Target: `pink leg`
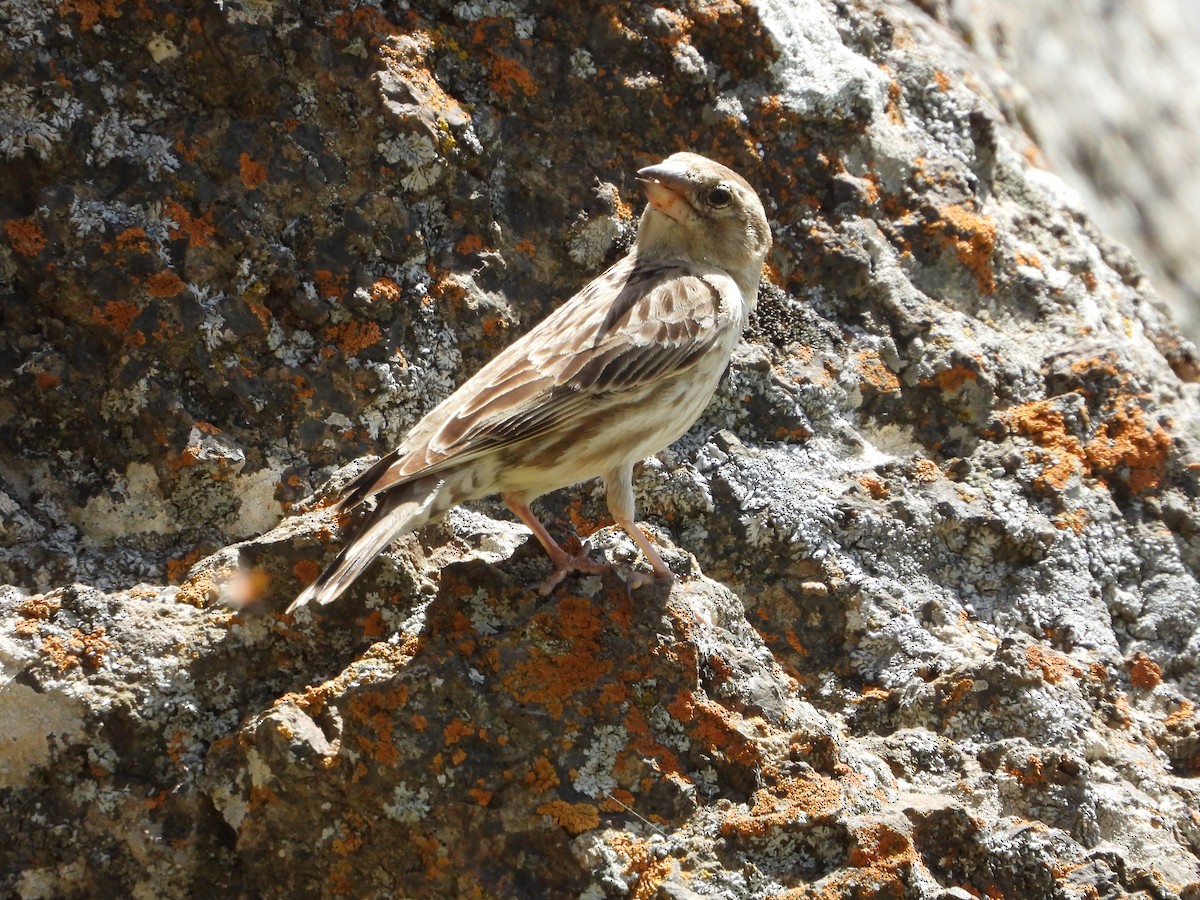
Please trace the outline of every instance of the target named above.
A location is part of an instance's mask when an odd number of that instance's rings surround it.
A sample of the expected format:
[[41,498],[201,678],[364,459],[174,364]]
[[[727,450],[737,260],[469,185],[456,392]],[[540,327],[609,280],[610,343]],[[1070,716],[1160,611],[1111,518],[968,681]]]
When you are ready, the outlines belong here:
[[636,507],[632,486],[632,464],[617,468],[605,475],[608,507],[615,520],[637,544],[645,555],[653,570],[653,575],[648,575],[643,572],[635,572],[630,576],[629,585],[630,589],[641,587],[656,579],[673,580],[674,575],[644,533],[634,521]]
[[501,497],[508,507],[531,531],[544,548],[555,566],[555,570],[539,585],[539,593],[543,596],[548,595],[569,573],[578,572],[597,574],[609,571],[610,565],[594,562],[584,553],[572,557],[556,542],[528,506],[514,495],[506,494]]

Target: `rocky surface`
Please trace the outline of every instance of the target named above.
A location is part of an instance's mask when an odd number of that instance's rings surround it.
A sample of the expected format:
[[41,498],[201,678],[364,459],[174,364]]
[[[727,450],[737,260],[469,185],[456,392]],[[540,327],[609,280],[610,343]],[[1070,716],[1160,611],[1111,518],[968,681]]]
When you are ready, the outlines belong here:
[[1106,231],[1133,250],[1193,342],[1200,333],[1200,262],[1193,250],[1200,232],[1200,148],[1194,124],[1200,116],[1200,96],[1179,87],[1200,79],[1200,8],[1190,0],[1130,0],[1118,4],[1097,0],[1062,0],[1053,4],[1032,0],[932,2],[925,7],[970,42],[975,53],[995,66],[992,74],[1004,103],[1031,132],[1053,168],[1080,192],[1089,211]]
[[[369,4],[229,3],[195,7],[77,1],[5,5],[0,60],[0,579],[0,808],[14,838],[0,845],[0,890],[21,898],[106,896],[1200,898],[1197,517],[1200,477],[1196,363],[1132,257],[1104,237],[1012,119],[987,67],[926,3],[690,3],[567,10],[534,2],[427,3],[383,10]],[[286,617],[281,611],[338,545],[319,502],[362,455],[381,451],[469,372],[621,252],[639,204],[633,170],[683,147],[723,159],[761,189],[776,236],[759,313],[715,401],[692,432],[638,473],[642,511],[680,581],[628,595],[619,575],[570,579],[545,601],[528,588],[548,566],[530,535],[485,502],[397,543],[339,604]],[[607,525],[596,485],[547,497],[542,509],[622,565],[637,564],[632,544]]]

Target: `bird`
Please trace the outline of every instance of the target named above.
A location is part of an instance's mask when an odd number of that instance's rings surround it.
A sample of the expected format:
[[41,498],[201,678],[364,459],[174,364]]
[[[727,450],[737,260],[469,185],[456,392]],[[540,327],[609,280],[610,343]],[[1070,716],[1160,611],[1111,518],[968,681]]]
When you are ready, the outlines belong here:
[[334,508],[343,514],[373,499],[375,503],[350,530],[349,540],[321,575],[294,599],[288,613],[311,602],[327,605],[341,595],[393,539],[434,520],[461,503],[497,493],[544,548],[555,568],[538,589],[546,596],[571,573],[601,573],[611,566],[562,549],[529,507],[540,495],[597,477],[603,478],[609,513],[644,553],[653,573],[635,572],[629,581],[630,590],[674,575],[637,524],[632,480],[634,464],[665,449],[687,431],[708,405],[757,302],[762,270],[772,239],[763,203],[748,181],[727,166],[695,153],[679,152],[637,171],[636,178],[648,200],[628,253],[496,356],[421,419],[395,449],[381,457],[345,486]]

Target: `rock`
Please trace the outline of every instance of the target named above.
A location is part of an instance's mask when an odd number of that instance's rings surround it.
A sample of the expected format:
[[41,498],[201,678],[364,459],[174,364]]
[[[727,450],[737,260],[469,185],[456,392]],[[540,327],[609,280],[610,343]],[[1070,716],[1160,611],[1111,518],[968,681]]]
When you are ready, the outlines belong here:
[[[577,9],[548,4],[423,4],[417,9],[224,3],[198,13],[104,5],[13,5],[0,103],[5,176],[0,182],[0,664],[0,810],[19,839],[0,846],[0,893],[25,898],[66,896],[1009,897],[1199,897],[1197,475],[1197,362],[1133,257],[1108,240],[1011,117],[994,64],[945,27],[941,5],[762,3]],[[612,575],[572,578],[545,600],[528,588],[548,571],[539,545],[489,500],[396,542],[338,604],[282,613],[339,545],[325,500],[459,382],[626,248],[639,204],[635,169],[683,146],[728,161],[761,190],[777,237],[757,315],[713,403],[689,434],[638,471],[639,508],[678,581],[627,592],[621,571],[639,564],[635,546],[610,524],[596,484],[542,500],[552,530],[572,529],[618,565]]]
[[1193,342],[1200,330],[1200,266],[1192,251],[1199,226],[1200,178],[1196,177],[1198,150],[1191,125],[1200,111],[1194,94],[1177,88],[1200,77],[1200,64],[1194,51],[1200,32],[1200,16],[1188,0],[1107,4],[1093,0],[1073,0],[1052,4],[1021,0],[1002,4],[960,4],[939,11],[939,19],[964,36],[983,60],[992,61],[1005,108],[1027,126],[1051,165],[1079,191],[1089,211],[1106,232],[1133,250]]

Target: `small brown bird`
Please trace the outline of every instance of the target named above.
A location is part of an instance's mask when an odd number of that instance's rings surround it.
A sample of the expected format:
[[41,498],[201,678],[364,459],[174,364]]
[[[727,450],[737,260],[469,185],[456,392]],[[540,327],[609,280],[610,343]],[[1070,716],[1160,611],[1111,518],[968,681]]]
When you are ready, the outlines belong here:
[[482,368],[415,426],[399,447],[378,460],[347,486],[336,508],[347,511],[373,497],[376,504],[326,571],[291,604],[289,611],[314,600],[324,605],[339,597],[393,538],[423,525],[463,502],[496,493],[541,542],[556,568],[539,589],[546,595],[570,572],[597,573],[609,568],[582,555],[571,556],[554,540],[528,506],[539,495],[597,476],[604,477],[610,513],[645,553],[654,576],[638,575],[633,586],[673,575],[635,521],[632,469],[636,462],[665,448],[688,430],[710,400],[757,299],[761,268],[772,241],[762,203],[750,185],[731,169],[696,154],[678,153],[636,174],[648,198],[631,252]]

